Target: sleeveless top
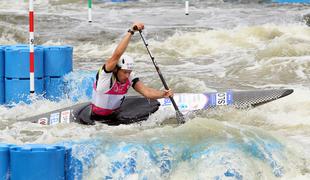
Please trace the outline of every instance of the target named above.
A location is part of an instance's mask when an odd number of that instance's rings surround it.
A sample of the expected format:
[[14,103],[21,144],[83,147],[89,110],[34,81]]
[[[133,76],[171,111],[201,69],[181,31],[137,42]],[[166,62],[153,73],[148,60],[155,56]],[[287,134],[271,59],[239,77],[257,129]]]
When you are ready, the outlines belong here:
[[134,87],[135,83],[140,79],[136,77],[135,77],[131,80],[133,76],[133,71],[130,76],[125,83],[120,83],[117,79],[113,72],[108,72],[105,70],[105,66],[103,66],[98,72],[93,87],[92,102],[91,107],[92,105],[92,112],[97,115],[105,116],[109,115],[114,111],[118,109],[122,103],[131,85]]

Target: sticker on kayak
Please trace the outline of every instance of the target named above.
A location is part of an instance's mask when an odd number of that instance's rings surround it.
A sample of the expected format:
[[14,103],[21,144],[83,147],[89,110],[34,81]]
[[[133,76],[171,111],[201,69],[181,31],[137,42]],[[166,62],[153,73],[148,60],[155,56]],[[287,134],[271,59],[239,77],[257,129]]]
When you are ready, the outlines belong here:
[[169,98],[165,98],[164,100],[163,98],[163,103],[160,104],[163,106],[167,106],[172,105],[172,103],[170,99]]
[[44,117],[45,118],[41,118],[38,120],[38,124],[44,125],[48,125],[48,118]]
[[58,112],[56,113],[52,113],[50,116],[50,125],[58,124],[59,122],[59,117],[60,113]]
[[63,123],[70,123],[70,110],[65,110],[67,111],[62,111],[61,114],[60,122]]
[[223,106],[227,105],[232,104],[232,93],[230,92],[225,92],[221,93],[216,93],[216,106]]
[[[208,97],[203,94],[198,94],[184,93],[180,93],[182,94],[177,94],[173,97],[181,112],[182,111],[190,111],[195,110],[202,109],[208,101]],[[171,100],[168,98],[164,98],[166,99],[160,99],[158,100],[160,103],[162,107],[173,107]]]
[[225,105],[229,104],[227,102],[227,94],[225,93],[216,93],[216,105],[218,106]]

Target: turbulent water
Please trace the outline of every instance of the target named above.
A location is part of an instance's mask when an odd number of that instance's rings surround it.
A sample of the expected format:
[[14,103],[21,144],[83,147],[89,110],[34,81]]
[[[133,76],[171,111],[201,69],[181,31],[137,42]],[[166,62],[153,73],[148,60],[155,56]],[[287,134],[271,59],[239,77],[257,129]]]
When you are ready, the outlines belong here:
[[[129,1],[125,3],[114,3],[101,0],[93,0],[93,23],[88,23],[86,0],[35,0],[35,44],[52,45],[72,45],[74,49],[74,72],[68,76],[76,83],[71,83],[71,92],[80,102],[89,100],[84,91],[85,79],[92,77],[96,71],[111,54],[124,34],[134,21],[145,22],[145,36],[149,43],[149,47],[156,59],[170,87],[176,92],[185,92],[200,93],[210,91],[221,91],[229,89],[240,90],[251,90],[277,88],[291,88],[295,90],[293,94],[286,97],[254,109],[238,110],[231,108],[216,109],[200,113],[192,117],[184,125],[159,125],[164,120],[171,117],[175,112],[157,112],[147,121],[141,124],[111,127],[105,125],[87,126],[76,124],[61,124],[53,126],[43,126],[26,122],[19,122],[20,119],[75,104],[71,99],[64,99],[59,102],[52,102],[38,97],[32,105],[18,104],[11,108],[0,106],[0,142],[15,144],[38,143],[73,143],[75,156],[80,159],[88,159],[83,172],[84,179],[250,179],[310,179],[310,30],[303,17],[310,12],[309,5],[291,4],[280,5],[262,1],[223,1],[219,0],[203,1],[190,1],[189,16],[184,15],[184,1],[153,0]],[[28,43],[28,1],[0,0],[0,45]],[[137,33],[126,51],[137,60],[136,71],[144,83],[155,88],[162,88],[161,83],[151,63],[147,53]],[[130,94],[136,93],[131,90]]]

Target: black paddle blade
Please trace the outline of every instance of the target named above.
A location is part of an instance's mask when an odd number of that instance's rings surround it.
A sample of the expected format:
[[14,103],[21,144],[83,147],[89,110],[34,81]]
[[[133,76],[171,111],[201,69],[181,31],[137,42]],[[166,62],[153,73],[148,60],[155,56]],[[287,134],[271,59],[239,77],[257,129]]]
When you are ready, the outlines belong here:
[[184,124],[185,122],[185,118],[183,114],[179,111],[176,111],[176,117],[179,124]]

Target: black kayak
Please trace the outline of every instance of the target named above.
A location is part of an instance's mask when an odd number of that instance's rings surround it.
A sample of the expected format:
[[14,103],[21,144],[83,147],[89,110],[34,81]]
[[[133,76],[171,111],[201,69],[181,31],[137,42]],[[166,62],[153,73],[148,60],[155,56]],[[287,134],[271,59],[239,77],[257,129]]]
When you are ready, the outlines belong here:
[[[126,96],[126,97],[120,108],[108,118],[103,118],[92,115],[90,102],[81,103],[68,107],[31,117],[20,120],[21,121],[28,121],[45,125],[51,125],[61,123],[69,123],[74,122],[89,125],[93,125],[97,122],[104,123],[110,125],[129,124],[147,120],[150,115],[159,109],[168,110],[173,110],[172,104],[169,98],[167,98],[156,100],[150,100],[140,96]],[[274,89],[270,90],[240,91],[214,92],[202,93],[177,93],[174,95],[174,99],[179,108],[182,113],[186,113],[194,111],[213,108],[221,106],[232,106],[239,109],[255,107],[275,100],[286,96],[294,92],[292,89]]]
[[129,124],[141,121],[148,119],[149,115],[155,112],[159,109],[160,103],[156,100],[152,100],[139,96],[127,96],[121,105],[121,107],[113,113],[107,117],[102,118],[104,117],[97,116],[92,114],[91,109],[91,104],[89,103],[86,105],[76,109],[75,114],[76,119],[73,121],[80,123],[80,124],[93,125],[95,124],[95,121],[111,125]]

